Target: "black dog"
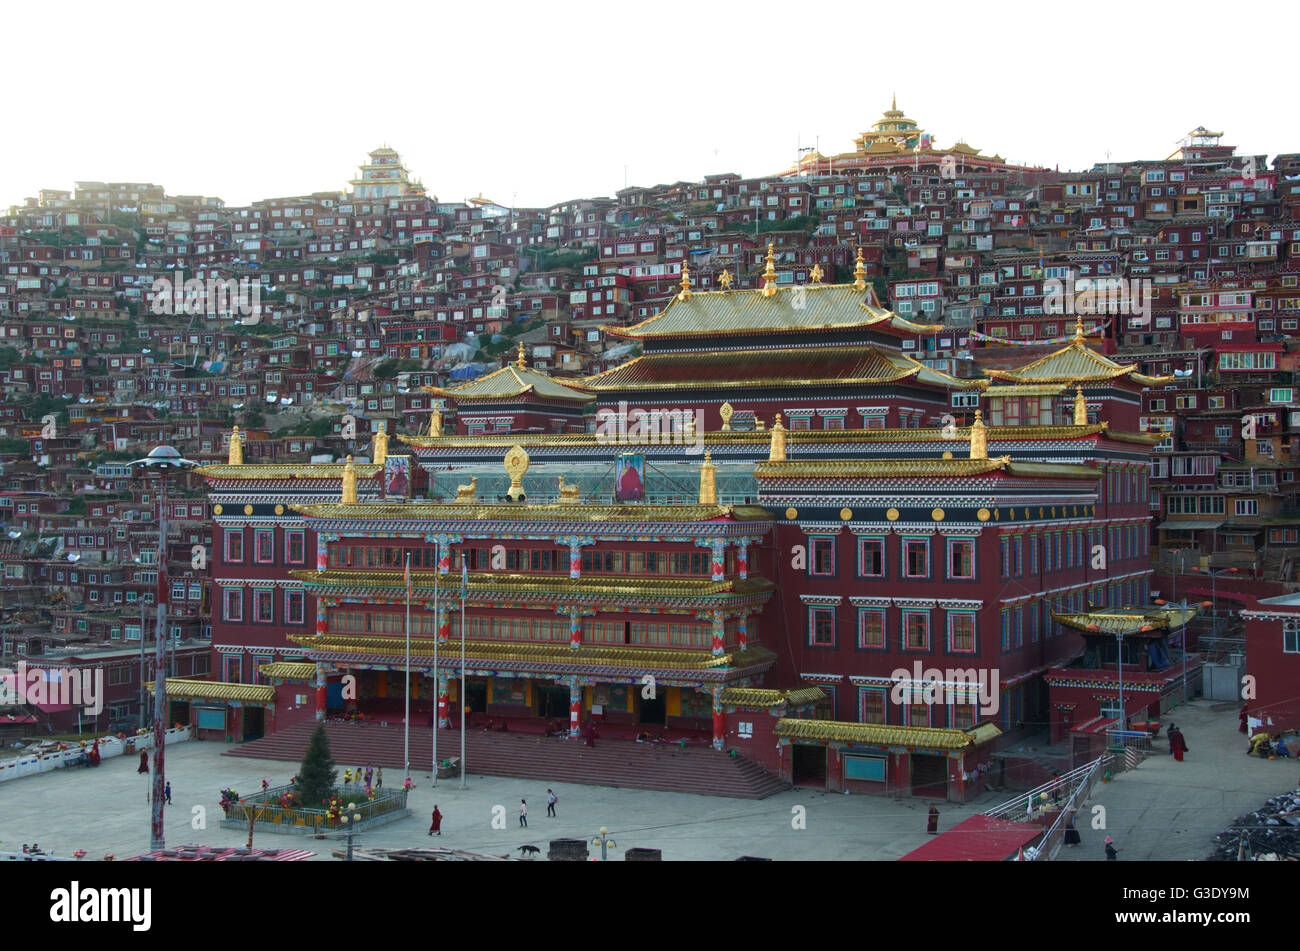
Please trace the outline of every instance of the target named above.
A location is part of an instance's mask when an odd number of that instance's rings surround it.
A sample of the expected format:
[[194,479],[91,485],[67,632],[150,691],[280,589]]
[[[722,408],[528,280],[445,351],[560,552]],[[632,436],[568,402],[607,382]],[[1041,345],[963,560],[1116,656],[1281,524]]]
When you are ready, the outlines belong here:
[[532,856],[540,853],[540,849],[538,847],[531,845],[524,845],[517,848],[523,855]]

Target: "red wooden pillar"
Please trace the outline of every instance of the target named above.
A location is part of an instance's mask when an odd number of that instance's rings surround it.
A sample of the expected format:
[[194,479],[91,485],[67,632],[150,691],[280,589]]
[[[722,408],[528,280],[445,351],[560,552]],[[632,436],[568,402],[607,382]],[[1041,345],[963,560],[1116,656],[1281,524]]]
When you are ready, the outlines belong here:
[[715,749],[720,750],[724,749],[725,733],[725,721],[721,699],[722,686],[716,684],[712,689],[712,725],[713,731],[712,744]]

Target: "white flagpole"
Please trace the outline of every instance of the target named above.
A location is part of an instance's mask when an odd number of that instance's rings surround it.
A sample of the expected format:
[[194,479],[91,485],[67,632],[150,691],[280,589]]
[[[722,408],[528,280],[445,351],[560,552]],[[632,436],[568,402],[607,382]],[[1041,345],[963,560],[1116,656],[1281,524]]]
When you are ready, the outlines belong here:
[[435,547],[435,560],[434,581],[435,589],[434,606],[435,628],[433,673],[434,693],[432,743],[432,785],[436,787],[438,762],[437,755],[437,744],[440,725],[439,719],[440,681],[438,663],[438,645],[440,633],[439,584],[441,542],[436,542]]
[[410,633],[411,568],[409,550],[405,560],[406,594],[405,643],[405,704],[404,727],[404,752],[405,778],[409,780],[410,772],[409,735],[411,677],[410,676],[410,652],[411,648]]
[[466,633],[465,604],[467,592],[467,555],[465,549],[462,549],[461,620],[461,663],[460,667],[461,681],[458,702],[462,705],[461,720],[460,788],[465,788],[466,757],[465,749],[466,741],[466,708],[467,702],[465,668],[465,643]]

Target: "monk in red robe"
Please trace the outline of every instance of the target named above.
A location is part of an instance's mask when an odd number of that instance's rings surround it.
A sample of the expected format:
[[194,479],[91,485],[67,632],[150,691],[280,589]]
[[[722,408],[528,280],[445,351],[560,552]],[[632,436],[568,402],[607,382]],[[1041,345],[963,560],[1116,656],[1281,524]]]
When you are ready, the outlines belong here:
[[628,462],[619,478],[619,488],[618,495],[621,500],[638,500],[644,498],[644,489],[641,477],[634,465]]

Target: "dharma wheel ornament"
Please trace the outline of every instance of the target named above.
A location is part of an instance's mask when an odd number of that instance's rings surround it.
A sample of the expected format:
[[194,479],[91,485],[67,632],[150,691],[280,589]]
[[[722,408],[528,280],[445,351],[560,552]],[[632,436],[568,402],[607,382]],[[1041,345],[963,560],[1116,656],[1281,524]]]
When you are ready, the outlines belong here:
[[520,446],[516,445],[505,455],[504,464],[511,481],[507,496],[513,501],[521,501],[526,497],[522,485],[522,478],[528,469],[530,463],[529,456]]
[[719,413],[722,420],[721,431],[731,431],[730,420],[734,414],[734,410],[731,406],[729,402],[724,402],[720,408]]

